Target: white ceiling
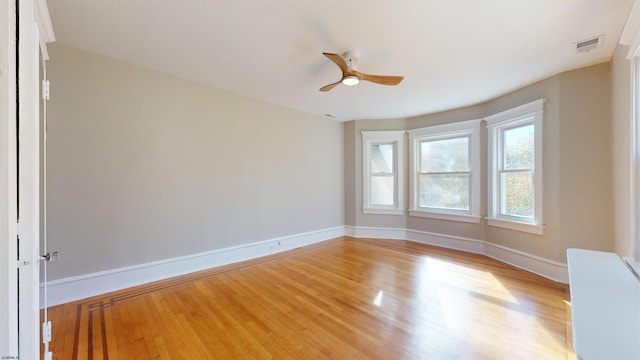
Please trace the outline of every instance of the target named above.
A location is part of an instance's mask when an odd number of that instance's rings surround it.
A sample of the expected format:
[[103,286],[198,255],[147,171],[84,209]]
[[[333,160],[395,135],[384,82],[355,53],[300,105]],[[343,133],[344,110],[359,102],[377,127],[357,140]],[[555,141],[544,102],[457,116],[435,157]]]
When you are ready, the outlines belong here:
[[[442,0],[438,1],[416,0],[136,0],[47,0],[57,42],[262,100],[315,115],[335,114],[337,120],[399,118],[441,111],[482,102],[555,74],[610,60],[633,0]],[[359,53],[358,70],[364,73],[405,76],[405,81],[394,87],[363,82],[355,87],[339,86],[326,93],[317,90],[324,85],[339,80],[341,71],[322,52],[342,53],[349,50]],[[575,42],[604,34],[604,45],[587,53],[576,53]]]

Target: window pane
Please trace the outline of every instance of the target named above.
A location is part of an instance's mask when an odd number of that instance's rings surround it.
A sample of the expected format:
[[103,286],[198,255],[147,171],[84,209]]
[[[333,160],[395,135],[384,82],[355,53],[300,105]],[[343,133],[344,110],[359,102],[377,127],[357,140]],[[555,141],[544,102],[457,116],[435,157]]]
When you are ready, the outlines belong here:
[[502,204],[501,213],[507,215],[532,218],[534,214],[534,203],[533,176],[532,172],[519,172],[515,173],[501,173],[502,189]]
[[394,176],[377,176],[373,175],[375,176],[371,176],[371,205],[394,205]]
[[421,168],[420,172],[441,172],[464,171],[469,171],[469,137],[456,138],[421,142]]
[[371,147],[371,173],[393,173],[393,160],[394,144],[372,144]]
[[457,210],[469,210],[469,175],[464,174],[460,175],[420,175],[419,182],[419,189],[420,193],[419,200],[420,207],[426,207]]
[[531,124],[503,131],[504,133],[504,169],[532,169],[534,165],[534,125]]

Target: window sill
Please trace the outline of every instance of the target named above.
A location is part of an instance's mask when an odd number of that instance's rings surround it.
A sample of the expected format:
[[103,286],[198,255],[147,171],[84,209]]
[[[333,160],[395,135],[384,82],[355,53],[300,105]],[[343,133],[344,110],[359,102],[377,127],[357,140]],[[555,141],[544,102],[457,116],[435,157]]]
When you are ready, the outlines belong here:
[[443,220],[463,222],[470,223],[480,223],[481,217],[477,216],[461,214],[445,213],[436,212],[432,212],[417,210],[409,210],[409,216],[428,218]]
[[538,235],[543,235],[544,227],[545,226],[541,225],[527,223],[487,217],[487,224],[491,226],[504,228],[517,231],[530,233]]
[[402,209],[385,209],[367,208],[363,208],[362,210],[364,214],[369,214],[390,215],[404,215],[405,211]]

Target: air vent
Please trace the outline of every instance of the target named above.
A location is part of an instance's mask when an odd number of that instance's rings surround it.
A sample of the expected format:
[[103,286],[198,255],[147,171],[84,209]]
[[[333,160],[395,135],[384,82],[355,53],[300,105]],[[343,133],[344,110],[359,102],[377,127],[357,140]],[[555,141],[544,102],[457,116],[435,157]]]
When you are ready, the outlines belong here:
[[601,47],[604,39],[604,35],[601,35],[596,37],[580,41],[576,43],[575,44],[575,48],[577,52],[588,52],[593,49]]

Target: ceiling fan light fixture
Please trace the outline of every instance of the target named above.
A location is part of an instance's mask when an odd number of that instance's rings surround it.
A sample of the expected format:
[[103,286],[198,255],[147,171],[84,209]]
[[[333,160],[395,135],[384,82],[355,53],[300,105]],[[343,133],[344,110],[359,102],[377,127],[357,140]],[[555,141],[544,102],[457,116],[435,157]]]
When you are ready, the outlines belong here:
[[360,80],[357,76],[353,75],[347,75],[349,76],[345,76],[342,80],[342,82],[344,85],[351,86],[357,85],[360,81]]
[[341,71],[342,75],[341,79],[333,83],[324,86],[319,89],[320,91],[325,92],[330,90],[341,84],[349,86],[353,86],[359,84],[360,81],[367,81],[378,84],[385,85],[397,85],[405,78],[402,76],[391,76],[368,74],[356,71],[354,67],[356,58],[350,52],[344,55],[323,52],[323,55],[337,65]]

